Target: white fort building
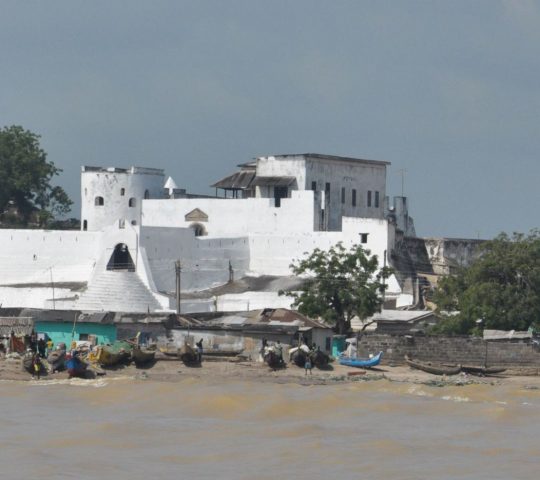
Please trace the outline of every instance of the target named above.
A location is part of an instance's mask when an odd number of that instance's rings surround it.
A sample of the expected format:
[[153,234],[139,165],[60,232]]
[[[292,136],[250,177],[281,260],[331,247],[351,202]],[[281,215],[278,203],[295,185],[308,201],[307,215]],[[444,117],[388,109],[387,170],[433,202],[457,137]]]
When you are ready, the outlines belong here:
[[[216,196],[193,195],[180,188],[158,168],[123,168],[81,167],[81,231],[0,230],[0,303],[2,307],[48,308],[65,310],[139,312],[175,311],[176,307],[176,285],[175,262],[181,262],[181,312],[186,313],[220,311],[238,311],[270,307],[289,307],[291,299],[278,295],[278,290],[294,288],[299,280],[291,277],[290,263],[316,248],[326,249],[340,241],[346,246],[360,244],[378,256],[381,266],[390,259],[398,236],[414,237],[414,226],[408,214],[405,198],[398,196],[390,206],[386,192],[386,173],[388,162],[315,154],[260,156],[252,162],[239,165],[239,170],[215,183]],[[412,304],[412,295],[405,293],[393,275],[388,282],[387,298],[394,298],[399,306]]]

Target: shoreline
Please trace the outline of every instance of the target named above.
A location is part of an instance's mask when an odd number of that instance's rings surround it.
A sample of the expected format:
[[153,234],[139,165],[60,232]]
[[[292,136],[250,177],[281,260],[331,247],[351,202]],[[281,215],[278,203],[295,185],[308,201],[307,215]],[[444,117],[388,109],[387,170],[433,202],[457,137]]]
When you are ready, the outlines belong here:
[[[387,380],[391,382],[418,384],[437,387],[448,386],[483,385],[513,385],[535,389],[540,389],[540,376],[522,374],[529,371],[511,369],[501,374],[483,377],[461,374],[450,376],[435,375],[405,366],[380,365],[371,369],[361,369],[333,364],[326,370],[313,369],[311,374],[306,375],[304,369],[290,364],[285,368],[273,371],[266,364],[252,361],[224,360],[204,360],[201,366],[187,367],[179,359],[158,359],[153,365],[146,368],[136,368],[134,364],[106,370],[106,374],[97,376],[96,379],[128,377],[137,380],[164,382],[175,382],[187,379],[214,381],[218,383],[226,383],[230,381],[249,381],[261,383],[294,384],[303,386],[347,384],[368,381]],[[33,381],[32,376],[22,369],[20,360],[1,359],[0,364],[0,380],[23,381]],[[70,379],[66,371],[41,376],[40,382]]]

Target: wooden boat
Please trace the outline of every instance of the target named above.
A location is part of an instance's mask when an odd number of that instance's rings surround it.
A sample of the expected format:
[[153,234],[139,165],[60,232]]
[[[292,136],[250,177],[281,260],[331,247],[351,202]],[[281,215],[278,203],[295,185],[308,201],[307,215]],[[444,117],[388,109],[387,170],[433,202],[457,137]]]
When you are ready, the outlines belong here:
[[78,355],[67,355],[66,358],[65,365],[70,378],[76,377],[83,378],[85,377],[87,368],[87,364],[80,359]]
[[175,347],[167,346],[163,346],[165,347],[159,347],[159,351],[167,356],[174,357],[178,357],[179,351],[179,349]]
[[154,361],[155,357],[156,351],[143,347],[139,346],[135,346],[131,353],[132,359],[136,366],[144,365]]
[[480,366],[462,365],[461,367],[461,371],[473,375],[484,376],[496,374],[506,371],[506,368],[496,367],[484,367]]
[[270,368],[275,369],[281,368],[285,367],[285,363],[281,354],[273,349],[272,347],[266,349],[264,356],[264,360]]
[[422,362],[415,360],[410,359],[408,356],[405,356],[405,360],[408,365],[412,368],[421,370],[432,374],[439,375],[455,375],[461,372],[461,365],[447,365],[435,364],[431,362]]
[[290,361],[299,367],[303,368],[305,367],[305,363],[308,356],[308,352],[307,354],[303,349],[299,348],[294,348],[289,351],[289,355]]
[[130,357],[133,345],[125,341],[118,341],[111,344],[98,347],[98,354],[95,356],[99,364],[105,367],[111,367],[127,361]]
[[309,356],[311,360],[312,365],[313,365],[318,368],[323,368],[327,367],[330,359],[328,355],[325,353],[319,350],[311,352],[310,352]]
[[199,362],[198,354],[195,349],[188,344],[184,344],[178,351],[178,355],[184,364],[189,365],[193,365]]
[[366,368],[370,368],[378,365],[383,355],[381,350],[379,353],[371,358],[367,359],[353,358],[355,357],[340,356],[339,361],[340,365],[355,367]]
[[65,369],[66,352],[65,349],[57,349],[48,354],[47,360],[50,366],[51,374],[57,371],[61,371]]

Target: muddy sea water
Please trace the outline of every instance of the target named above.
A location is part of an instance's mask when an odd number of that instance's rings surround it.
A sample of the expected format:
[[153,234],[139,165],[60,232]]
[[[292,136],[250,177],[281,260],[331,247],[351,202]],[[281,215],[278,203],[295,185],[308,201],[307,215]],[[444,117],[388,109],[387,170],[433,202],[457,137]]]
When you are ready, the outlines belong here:
[[188,379],[177,382],[160,382],[119,378],[93,381],[21,382],[1,382],[0,479],[166,479],[170,478],[231,479],[325,478],[336,479],[535,479],[540,477],[540,391],[516,386],[473,385],[457,387],[434,387],[393,382],[384,380],[325,386],[307,386],[236,381],[218,382]]

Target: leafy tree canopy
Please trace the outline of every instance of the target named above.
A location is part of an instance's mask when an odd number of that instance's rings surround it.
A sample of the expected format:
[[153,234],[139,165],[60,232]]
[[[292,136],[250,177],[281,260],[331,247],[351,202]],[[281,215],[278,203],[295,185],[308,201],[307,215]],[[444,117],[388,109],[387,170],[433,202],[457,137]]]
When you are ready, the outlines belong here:
[[348,332],[351,327],[351,320],[355,315],[364,320],[378,311],[383,302],[384,280],[390,273],[390,269],[386,268],[379,270],[377,256],[371,255],[369,250],[365,250],[359,245],[355,245],[348,251],[341,242],[326,251],[316,249],[303,260],[299,260],[291,264],[291,270],[295,275],[307,277],[302,287],[297,292],[279,292],[294,297],[293,305],[303,314],[315,317],[320,317],[335,327],[336,331],[342,334]]
[[483,328],[507,330],[527,330],[530,326],[536,329],[540,328],[540,232],[536,230],[527,235],[515,233],[511,237],[506,234],[502,234],[482,246],[482,254],[470,267],[460,270],[456,275],[443,277],[440,281],[433,297],[439,312],[457,312],[457,314],[447,316],[436,326],[435,331],[441,333],[457,333],[462,334],[479,333],[478,320],[482,320]]
[[11,216],[12,223],[27,226],[32,218],[41,226],[46,226],[56,215],[64,215],[69,212],[72,202],[61,187],[51,185],[51,179],[62,171],[51,162],[47,160],[47,153],[40,147],[39,140],[40,136],[24,129],[20,126],[11,126],[0,129],[0,213],[3,217],[5,225],[6,216]]

